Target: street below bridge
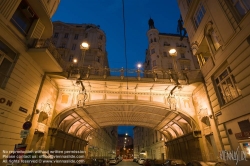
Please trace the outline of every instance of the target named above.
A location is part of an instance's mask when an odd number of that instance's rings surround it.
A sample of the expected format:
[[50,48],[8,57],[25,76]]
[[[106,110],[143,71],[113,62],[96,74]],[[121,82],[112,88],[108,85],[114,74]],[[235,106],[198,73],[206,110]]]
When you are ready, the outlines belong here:
[[115,166],[141,166],[137,163],[132,161],[132,159],[122,159],[124,160],[120,162]]

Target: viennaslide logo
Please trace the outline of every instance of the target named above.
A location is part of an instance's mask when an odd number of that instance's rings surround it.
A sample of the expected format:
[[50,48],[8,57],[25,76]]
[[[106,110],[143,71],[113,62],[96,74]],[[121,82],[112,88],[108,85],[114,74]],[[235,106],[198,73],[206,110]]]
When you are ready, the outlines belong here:
[[239,150],[239,146],[238,146],[236,151],[228,151],[224,150],[220,152],[219,153],[220,159],[226,161],[234,161],[236,162],[236,166],[237,165],[239,161],[247,161],[247,155],[245,151],[241,151]]

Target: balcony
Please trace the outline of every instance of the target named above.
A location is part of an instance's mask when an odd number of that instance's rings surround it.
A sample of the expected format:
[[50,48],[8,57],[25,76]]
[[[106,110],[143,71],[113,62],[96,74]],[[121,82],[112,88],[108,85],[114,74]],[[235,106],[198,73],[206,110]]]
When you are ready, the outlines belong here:
[[46,72],[63,72],[63,68],[65,68],[66,64],[59,53],[58,52],[56,48],[51,42],[51,41],[47,39],[45,40],[41,39],[39,40],[35,40],[37,41],[33,43],[35,44],[30,48],[29,47],[28,52],[35,62]]
[[46,127],[46,125],[42,123],[38,122],[37,124],[36,131],[40,133],[45,133]]

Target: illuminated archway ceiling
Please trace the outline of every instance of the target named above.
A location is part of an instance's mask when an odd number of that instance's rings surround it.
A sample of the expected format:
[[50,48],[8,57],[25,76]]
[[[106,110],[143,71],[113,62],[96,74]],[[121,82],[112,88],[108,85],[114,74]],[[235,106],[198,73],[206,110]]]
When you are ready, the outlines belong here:
[[[192,124],[196,124],[195,123],[190,116],[178,111],[172,111],[163,103],[152,102],[150,101],[112,99],[109,100],[105,98],[105,100],[98,100],[88,101],[84,107],[75,108],[75,107],[64,111],[60,114],[57,117],[54,124],[60,129],[66,132],[85,139],[92,130],[110,126],[130,125],[135,126],[141,126],[155,129],[161,131],[164,135],[170,139],[172,139],[191,132],[194,128]],[[121,87],[122,83],[121,82],[107,81],[88,81],[83,82],[87,90],[88,94],[100,92],[105,89],[106,94],[109,89],[109,93],[120,94],[127,89],[125,82],[123,87]],[[144,94],[154,91],[154,93],[164,93],[169,94],[171,90],[176,86],[172,84],[158,83],[153,82],[151,83],[139,83],[129,83],[129,89],[136,89],[138,95],[140,92]],[[74,81],[59,79],[54,79],[58,85],[59,89],[75,88]],[[192,91],[196,88],[198,84],[194,84],[192,85],[187,85],[182,87],[183,94],[188,95],[192,94]]]

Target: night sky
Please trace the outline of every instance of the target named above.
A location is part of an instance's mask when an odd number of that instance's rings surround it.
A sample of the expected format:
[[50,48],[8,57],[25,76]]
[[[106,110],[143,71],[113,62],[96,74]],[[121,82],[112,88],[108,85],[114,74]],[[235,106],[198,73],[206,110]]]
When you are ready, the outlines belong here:
[[[99,25],[106,35],[106,50],[108,53],[108,59],[110,68],[117,68],[126,67],[124,37],[123,11],[122,0],[61,0],[58,8],[51,21],[60,21],[68,23],[89,23]],[[150,17],[154,20],[155,27],[162,33],[177,33],[177,22],[180,16],[180,14],[177,3],[177,0],[124,0],[124,4],[126,41],[126,45],[127,65],[128,69],[135,69],[138,63],[143,63],[145,58],[145,51],[148,46],[147,38],[146,34],[148,29],[148,21]],[[119,128],[119,133],[124,134],[128,130],[134,128],[130,126]]]

